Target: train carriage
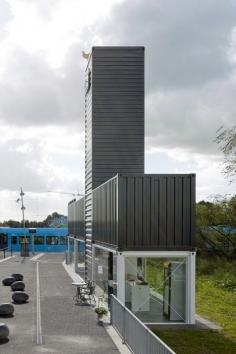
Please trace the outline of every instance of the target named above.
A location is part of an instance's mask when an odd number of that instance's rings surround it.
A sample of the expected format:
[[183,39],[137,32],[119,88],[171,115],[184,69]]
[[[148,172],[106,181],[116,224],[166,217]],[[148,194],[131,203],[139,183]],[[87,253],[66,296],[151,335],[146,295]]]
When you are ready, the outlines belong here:
[[7,247],[10,251],[12,249],[13,252],[20,252],[21,244],[25,237],[27,238],[29,246],[29,250],[31,253],[34,249],[35,252],[65,252],[67,248],[67,244],[68,228],[25,228],[25,232],[23,228],[0,227],[0,251]]

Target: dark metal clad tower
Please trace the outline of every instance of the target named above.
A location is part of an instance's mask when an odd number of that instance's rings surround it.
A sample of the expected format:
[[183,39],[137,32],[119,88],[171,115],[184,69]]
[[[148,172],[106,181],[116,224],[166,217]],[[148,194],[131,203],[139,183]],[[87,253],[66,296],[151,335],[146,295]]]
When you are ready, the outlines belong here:
[[85,131],[86,135],[85,146],[85,220],[86,242],[86,267],[87,277],[91,279],[92,266],[92,190],[118,173],[144,173],[144,47],[93,47],[86,71],[85,106]]

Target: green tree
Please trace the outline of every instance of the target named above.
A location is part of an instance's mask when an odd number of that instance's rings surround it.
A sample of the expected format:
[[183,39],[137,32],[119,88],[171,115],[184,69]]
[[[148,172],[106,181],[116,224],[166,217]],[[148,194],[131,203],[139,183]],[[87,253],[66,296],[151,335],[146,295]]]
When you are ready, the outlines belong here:
[[197,234],[196,236],[197,246],[200,251],[205,252],[211,253],[215,255],[223,256],[230,259],[236,257],[236,233],[233,233],[230,227],[236,227],[236,196],[229,199],[225,197],[221,198],[217,198],[214,202],[209,202],[201,201],[197,204],[196,208],[197,212]]
[[59,212],[53,212],[52,214],[48,215],[46,219],[44,221],[47,226],[50,226],[52,222],[54,219],[62,217],[64,215],[57,213]]
[[[42,221],[38,221],[32,220],[34,221],[26,220],[25,219],[25,224],[26,228],[37,227],[50,227],[53,220],[53,219],[62,217],[65,215],[60,214],[57,212],[53,212],[52,214],[48,215],[46,219]],[[1,222],[0,221],[0,226],[10,227],[15,228],[21,228],[23,223],[15,220],[10,220],[12,219]]]
[[222,127],[218,130],[218,134],[215,140],[216,143],[219,144],[220,148],[224,155],[224,160],[223,165],[224,163],[223,172],[224,174],[231,179],[231,181],[235,178],[236,174],[236,126],[231,127],[233,128],[225,129]]

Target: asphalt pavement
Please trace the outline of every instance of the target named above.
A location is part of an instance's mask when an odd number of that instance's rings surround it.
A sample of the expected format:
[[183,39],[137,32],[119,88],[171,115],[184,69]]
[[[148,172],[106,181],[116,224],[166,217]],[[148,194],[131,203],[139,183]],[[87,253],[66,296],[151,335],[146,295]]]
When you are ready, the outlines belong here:
[[0,322],[4,322],[9,326],[10,332],[9,341],[4,343],[0,343],[0,354],[31,354],[35,353],[64,354],[113,354],[120,353],[103,326],[98,325],[95,313],[90,306],[82,305],[75,305],[73,301],[74,290],[71,285],[72,281],[62,265],[64,255],[48,253],[35,260],[31,260],[31,257],[23,258],[18,255],[5,261],[0,263],[0,303],[11,302],[12,293],[11,288],[2,285],[2,280],[13,273],[20,273],[24,275],[24,281],[26,285],[25,292],[29,293],[29,303],[20,305],[14,305],[15,309],[14,316],[9,318],[0,318]]

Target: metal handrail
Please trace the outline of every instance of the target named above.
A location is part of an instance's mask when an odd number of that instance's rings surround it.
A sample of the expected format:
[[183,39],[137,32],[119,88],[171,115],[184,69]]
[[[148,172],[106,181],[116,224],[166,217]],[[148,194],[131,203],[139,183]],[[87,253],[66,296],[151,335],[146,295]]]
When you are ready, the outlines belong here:
[[[123,334],[121,330],[121,329],[114,326],[117,331],[122,338],[125,344],[127,339],[126,335],[125,316],[124,316],[126,311],[143,329],[143,331],[144,335],[148,334],[149,335],[161,345],[165,351],[165,353],[172,354],[176,354],[172,349],[155,334],[138,318],[136,317],[134,313],[127,308],[124,304],[113,295],[111,295],[111,299],[119,304],[123,310],[122,312],[123,314]],[[111,323],[113,326],[113,318],[114,314],[112,312],[112,305],[111,308]],[[132,344],[127,342],[127,344],[132,351]]]
[[[4,260],[6,257],[6,251],[10,250],[9,249],[9,247],[5,247],[7,248],[0,249],[0,253],[2,251],[4,256]],[[12,255],[12,248],[11,246],[10,253],[11,251],[11,257]]]

